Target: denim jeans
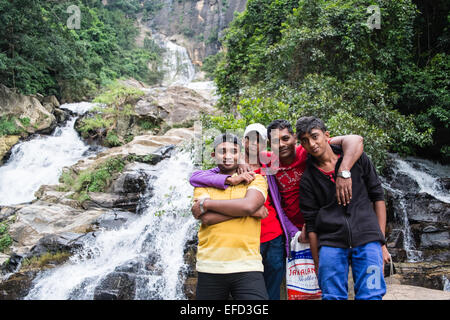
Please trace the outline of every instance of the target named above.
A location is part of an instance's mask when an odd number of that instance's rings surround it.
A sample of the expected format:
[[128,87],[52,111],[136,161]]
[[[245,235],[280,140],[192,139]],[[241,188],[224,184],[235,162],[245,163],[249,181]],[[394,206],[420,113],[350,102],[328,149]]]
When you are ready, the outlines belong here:
[[355,297],[356,300],[381,300],[386,292],[386,286],[383,275],[383,263],[381,245],[379,242],[372,242],[353,248],[339,248],[326,246],[322,246],[319,251],[319,273],[318,278],[323,300],[346,300],[348,297],[348,277],[349,263],[351,263],[353,277],[354,281]]
[[264,268],[264,278],[269,298],[269,300],[280,300],[280,287],[284,276],[286,271],[285,268],[285,249],[283,236],[281,235],[274,239],[260,244],[260,252],[262,256]]

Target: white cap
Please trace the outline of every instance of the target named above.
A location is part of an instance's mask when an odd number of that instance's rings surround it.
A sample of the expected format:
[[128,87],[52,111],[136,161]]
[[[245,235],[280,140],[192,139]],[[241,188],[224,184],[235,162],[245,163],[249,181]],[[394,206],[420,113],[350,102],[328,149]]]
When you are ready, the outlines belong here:
[[265,126],[259,123],[253,123],[255,124],[250,124],[250,125],[246,127],[244,134],[244,138],[248,136],[249,133],[255,131],[265,140],[267,140],[267,130]]

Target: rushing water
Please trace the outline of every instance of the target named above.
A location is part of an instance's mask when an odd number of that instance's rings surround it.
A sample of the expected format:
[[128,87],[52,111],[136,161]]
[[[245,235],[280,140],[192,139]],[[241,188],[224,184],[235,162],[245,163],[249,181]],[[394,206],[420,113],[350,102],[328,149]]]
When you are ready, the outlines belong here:
[[418,184],[420,188],[419,192],[425,192],[446,203],[450,203],[450,193],[443,188],[438,178],[443,177],[450,177],[450,167],[441,165],[424,159],[410,157],[405,159],[395,159],[397,166],[397,170],[413,178]]
[[164,49],[162,70],[164,71],[163,86],[178,85],[184,85],[192,81],[195,76],[195,69],[188,55],[186,48],[178,45],[166,39],[164,35],[154,32],[153,33],[153,37],[157,44]]
[[[394,172],[404,174],[417,183],[419,187],[418,193],[426,193],[443,202],[450,203],[450,195],[440,182],[440,178],[446,178],[450,177],[450,167],[441,165],[428,160],[411,157],[403,159],[393,155]],[[394,206],[395,214],[402,221],[403,245],[403,249],[405,250],[408,262],[417,262],[423,260],[422,252],[416,248],[414,238],[410,227],[407,202],[407,196],[409,192],[408,186],[394,187],[384,180],[383,186],[386,190],[390,191],[394,197],[396,202]]]
[[[74,129],[74,124],[78,116],[73,116],[63,126],[57,127],[52,135],[36,135],[29,140],[19,143],[12,148],[10,157],[6,164],[0,167],[0,205],[12,205],[31,201],[35,198],[34,193],[38,190],[41,185],[52,184],[56,184],[61,173],[63,167],[72,165],[85,156],[89,146],[82,141]],[[81,103],[61,105],[61,108],[65,108],[80,114],[92,108],[94,104],[86,103]]]
[[[196,230],[197,223],[190,212],[191,197],[193,190],[188,181],[193,169],[190,154],[180,152],[168,159],[163,161],[156,165],[157,178],[152,185],[152,187],[142,199],[140,205],[144,209],[142,215],[137,219],[123,225],[120,229],[100,232],[96,232],[94,237],[87,237],[84,241],[82,250],[76,254],[64,265],[40,274],[29,293],[26,299],[93,299],[97,288],[108,275],[126,266],[132,265],[135,284],[134,299],[185,299],[183,289],[184,272],[187,267],[183,258],[183,251],[186,242],[194,237]],[[150,192],[155,195],[150,197]]]

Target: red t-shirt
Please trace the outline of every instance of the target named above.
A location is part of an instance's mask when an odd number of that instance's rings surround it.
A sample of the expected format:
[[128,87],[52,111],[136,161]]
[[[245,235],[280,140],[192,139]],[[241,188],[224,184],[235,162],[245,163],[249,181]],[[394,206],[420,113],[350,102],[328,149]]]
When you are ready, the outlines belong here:
[[[271,202],[270,195],[268,194],[265,204],[264,204],[268,211],[268,216],[264,219],[261,220],[261,232],[260,241],[261,243],[269,241],[274,239],[279,236],[283,234],[282,228],[280,223],[277,217],[276,211]],[[254,170],[254,172],[258,174],[263,174],[260,169]]]
[[[317,167],[322,173],[328,176],[333,183],[337,183],[336,182],[333,175],[335,174],[335,170],[327,171],[325,171],[319,167]],[[338,155],[338,157],[339,159],[341,155]]]
[[[276,170],[276,177],[282,202],[281,204],[286,214],[286,215],[295,226],[300,229],[303,227],[304,221],[303,215],[300,211],[299,200],[299,189],[300,181],[306,167],[307,151],[300,145],[296,147],[296,158],[293,163],[287,166],[280,164],[278,168],[273,167],[274,162],[272,162],[271,168]],[[267,156],[271,158],[272,154],[268,152]]]

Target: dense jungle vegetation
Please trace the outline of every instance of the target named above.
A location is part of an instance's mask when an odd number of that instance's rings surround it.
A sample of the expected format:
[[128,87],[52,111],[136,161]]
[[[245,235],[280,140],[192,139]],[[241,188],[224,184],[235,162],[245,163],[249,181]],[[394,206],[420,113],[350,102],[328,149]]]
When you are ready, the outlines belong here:
[[[383,0],[376,1],[362,0],[331,1],[317,0],[248,0],[246,11],[237,15],[221,40],[224,50],[217,56],[208,56],[204,68],[214,77],[221,95],[220,107],[227,112],[222,116],[204,117],[206,127],[241,128],[252,122],[267,124],[277,118],[287,118],[294,124],[297,118],[304,115],[316,115],[325,120],[332,135],[355,133],[365,137],[365,148],[379,168],[383,167],[387,152],[422,155],[448,163],[450,159],[449,125],[450,109],[450,64],[449,1],[401,0],[397,1]],[[372,4],[379,7],[379,28],[376,27],[376,11],[368,9]]]

